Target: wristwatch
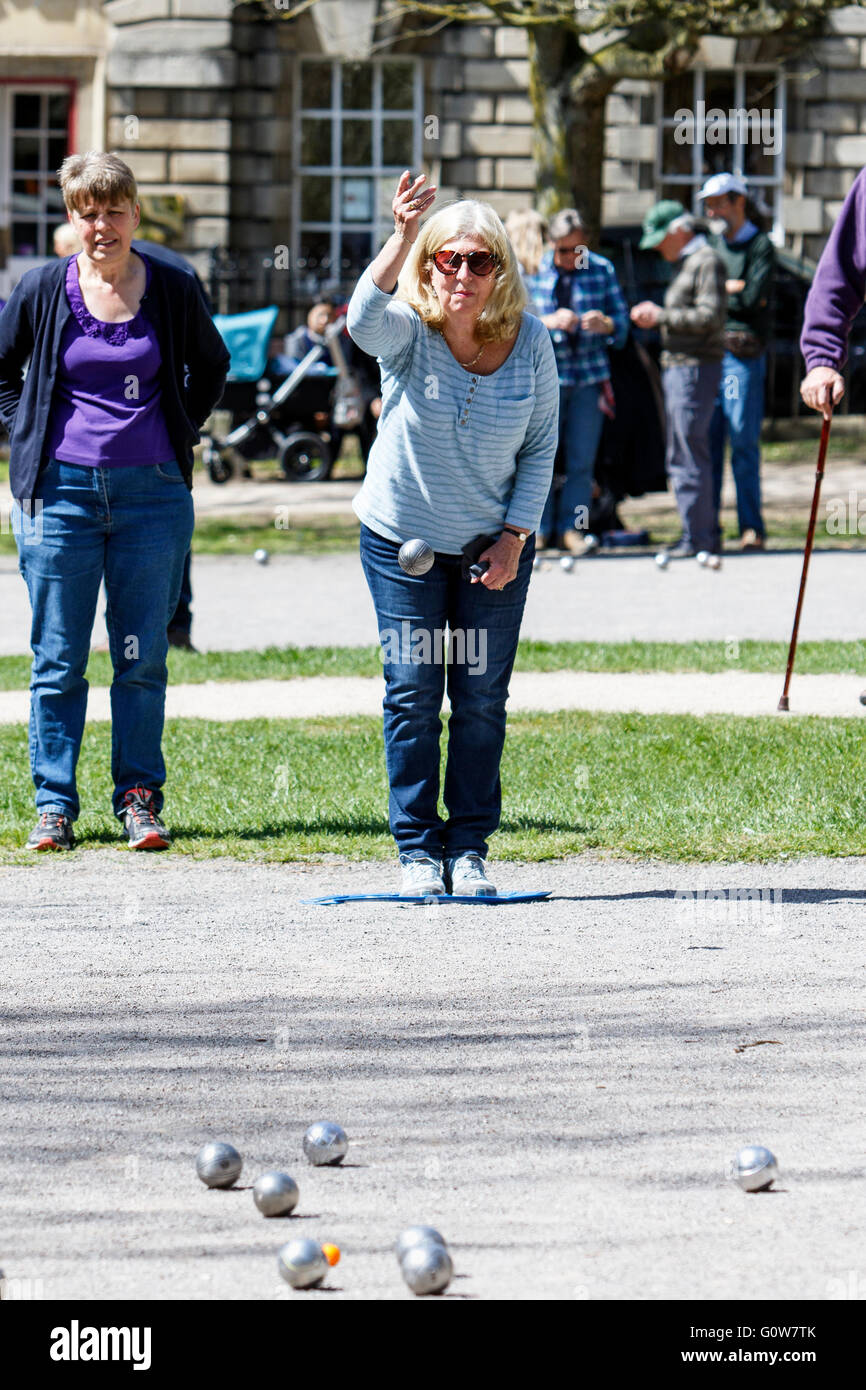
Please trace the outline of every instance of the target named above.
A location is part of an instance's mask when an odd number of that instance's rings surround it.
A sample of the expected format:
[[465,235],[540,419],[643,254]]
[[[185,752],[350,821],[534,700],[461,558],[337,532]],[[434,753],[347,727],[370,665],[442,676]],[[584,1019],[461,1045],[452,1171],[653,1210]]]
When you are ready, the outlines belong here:
[[502,527],[502,531],[506,531],[515,536],[521,541],[521,544],[525,543],[526,539],[528,538],[529,532],[520,531],[513,527],[507,524]]

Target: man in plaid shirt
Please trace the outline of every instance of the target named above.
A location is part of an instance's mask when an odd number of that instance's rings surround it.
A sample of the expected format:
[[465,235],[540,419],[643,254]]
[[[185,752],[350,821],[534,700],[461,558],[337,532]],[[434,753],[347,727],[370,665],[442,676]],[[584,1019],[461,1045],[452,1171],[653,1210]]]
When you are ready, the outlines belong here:
[[629,331],[628,310],[610,261],[586,249],[583,219],[575,209],[565,209],[551,219],[549,235],[553,250],[546,253],[536,274],[524,278],[534,311],[550,330],[558,368],[560,388],[559,439],[565,465],[565,479],[554,478],[541,521],[537,544],[541,546],[562,537],[562,547],[575,554],[582,553],[592,494],[593,469],[603,422],[601,403],[609,374],[607,348],[623,348]]

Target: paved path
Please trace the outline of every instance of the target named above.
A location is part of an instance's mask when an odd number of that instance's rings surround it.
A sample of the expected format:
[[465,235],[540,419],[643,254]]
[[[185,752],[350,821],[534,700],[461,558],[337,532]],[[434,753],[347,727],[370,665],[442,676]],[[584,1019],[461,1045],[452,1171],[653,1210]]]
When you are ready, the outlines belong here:
[[[789,641],[802,563],[799,552],[728,556],[719,572],[704,570],[693,561],[676,562],[661,572],[649,556],[598,556],[579,561],[570,574],[555,564],[533,575],[522,631],[523,638],[541,640],[627,641],[632,639],[664,641],[756,639]],[[282,556],[261,567],[250,557],[197,557],[193,566],[195,644],[202,650],[303,646],[376,644],[377,630],[372,605],[356,553],[328,556]],[[826,551],[813,556],[801,626],[801,640],[866,638],[866,552]],[[0,655],[28,651],[30,617],[26,591],[13,558],[0,557]],[[93,642],[106,641],[100,606]]]
[[[0,870],[0,975],[2,998],[3,1268],[47,1299],[404,1299],[391,1246],[401,1227],[419,1221],[439,1226],[452,1245],[457,1272],[449,1297],[593,1300],[863,1298],[866,1215],[862,1116],[864,859],[702,867],[581,858],[543,864],[495,866],[502,888],[549,887],[552,901],[515,907],[357,903],[328,908],[302,905],[306,896],[394,885],[391,865],[260,865],[104,850]],[[231,1139],[246,1157],[243,1185],[273,1165],[294,1173],[302,1194],[296,1218],[267,1222],[255,1212],[249,1191],[207,1192],[194,1177],[194,1154],[209,1138]],[[276,1277],[275,1250],[296,1234],[336,1240],[344,1257],[328,1281],[337,1293],[292,1294]],[[776,1194],[747,1196],[724,1180],[726,1161],[739,1146],[757,1140],[775,1150],[783,1176]],[[299,1156],[305,1125],[326,1116],[347,1127],[351,1167],[314,1171]]]
[[[782,673],[588,673],[566,671],[549,673],[517,673],[511,678],[510,711],[576,709],[705,715],[714,713],[753,716],[775,714],[783,683]],[[283,681],[213,682],[168,687],[166,716],[226,720],[381,714],[383,686],[381,679],[318,677]],[[791,714],[845,717],[866,716],[858,698],[865,682],[860,677],[829,675],[795,676],[791,689]],[[25,723],[29,716],[29,696],[27,691],[0,692],[0,724]],[[94,686],[88,696],[88,720],[110,720],[109,690]]]

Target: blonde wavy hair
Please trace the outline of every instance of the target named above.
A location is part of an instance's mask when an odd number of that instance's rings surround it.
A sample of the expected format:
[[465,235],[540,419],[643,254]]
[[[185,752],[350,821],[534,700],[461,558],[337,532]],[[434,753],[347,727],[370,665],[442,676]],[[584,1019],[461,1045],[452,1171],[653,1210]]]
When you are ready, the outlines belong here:
[[531,208],[510,211],[505,223],[505,229],[514,249],[516,255],[526,274],[533,275],[537,272],[546,246],[548,231],[548,221],[539,213]]
[[475,336],[479,342],[500,342],[510,339],[519,328],[528,299],[517,260],[501,219],[489,204],[474,200],[459,200],[444,206],[423,225],[398,278],[397,297],[410,304],[429,327],[442,331],[444,313],[431,281],[432,257],[451,240],[471,234],[483,241],[499,263],[493,272],[495,283],[487,302],[477,320]]

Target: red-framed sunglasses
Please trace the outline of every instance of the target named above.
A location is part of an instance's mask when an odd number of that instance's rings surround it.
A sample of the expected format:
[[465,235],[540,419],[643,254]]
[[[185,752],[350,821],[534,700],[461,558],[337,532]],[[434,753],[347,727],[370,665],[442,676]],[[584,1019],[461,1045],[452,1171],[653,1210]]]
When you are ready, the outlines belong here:
[[475,251],[465,254],[454,251],[441,250],[433,255],[432,259],[438,270],[443,274],[449,276],[457,274],[464,260],[473,274],[479,276],[487,276],[495,269],[498,263],[495,256],[489,252]]

